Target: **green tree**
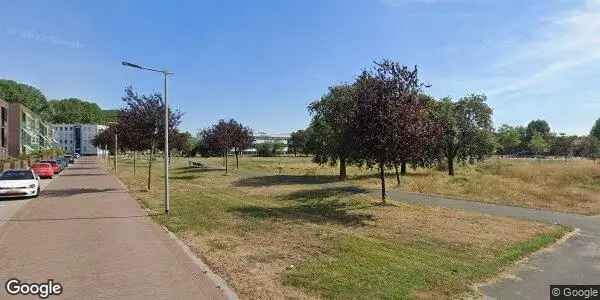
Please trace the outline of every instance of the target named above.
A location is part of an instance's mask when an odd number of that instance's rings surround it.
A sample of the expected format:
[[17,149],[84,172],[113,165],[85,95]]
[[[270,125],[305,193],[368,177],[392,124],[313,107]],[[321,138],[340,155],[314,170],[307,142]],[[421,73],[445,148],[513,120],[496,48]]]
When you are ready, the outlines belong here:
[[356,157],[357,150],[352,141],[352,137],[350,130],[353,120],[353,115],[355,102],[353,98],[353,87],[350,85],[337,85],[329,88],[329,92],[319,100],[310,104],[308,108],[312,116],[310,127],[311,132],[310,137],[312,140],[307,143],[312,146],[308,151],[314,154],[313,161],[319,164],[326,164],[335,165],[339,160],[339,178],[342,180],[346,179],[346,165]]
[[534,131],[532,136],[529,142],[529,150],[535,154],[536,155],[540,155],[546,152],[548,148],[548,145],[540,132]]
[[526,133],[526,141],[529,143],[533,137],[536,131],[538,133],[542,136],[547,143],[549,136],[550,138],[550,132],[551,130],[549,125],[547,121],[543,120],[535,120],[530,122],[527,126]]
[[66,99],[48,101],[50,117],[50,121],[57,124],[66,123],[100,124],[105,122],[103,112],[99,106],[95,103],[89,102],[76,98],[68,98]]
[[34,112],[46,117],[48,112],[48,104],[45,95],[38,89],[32,86],[11,80],[0,79],[0,98],[1,98],[8,102],[17,102],[22,104],[30,109]]
[[522,141],[521,139],[521,135],[518,129],[514,127],[504,124],[498,130],[496,135],[498,144],[499,144],[501,153],[506,155],[514,153],[519,145],[521,145]]
[[591,130],[590,135],[591,136],[595,137],[596,139],[600,140],[600,118],[598,118],[595,122]]
[[292,132],[290,136],[290,140],[288,142],[288,152],[293,152],[295,157],[298,153],[305,153],[306,139],[306,134],[305,130],[298,130],[293,132]]
[[487,98],[483,95],[472,94],[462,98],[457,102],[453,102],[451,98],[445,98],[434,107],[433,112],[433,116],[437,124],[441,127],[442,137],[438,145],[440,152],[446,158],[448,165],[448,174],[454,176],[454,163],[457,161],[464,161],[468,159],[481,159],[493,152],[495,143],[493,138],[492,115],[492,110],[485,102]]

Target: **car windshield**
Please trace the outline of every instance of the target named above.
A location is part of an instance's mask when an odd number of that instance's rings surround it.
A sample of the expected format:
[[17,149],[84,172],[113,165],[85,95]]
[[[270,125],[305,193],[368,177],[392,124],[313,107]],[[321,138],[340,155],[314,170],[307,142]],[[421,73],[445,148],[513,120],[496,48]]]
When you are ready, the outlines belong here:
[[0,180],[25,180],[34,179],[33,173],[31,171],[27,170],[11,170],[3,172],[0,176]]

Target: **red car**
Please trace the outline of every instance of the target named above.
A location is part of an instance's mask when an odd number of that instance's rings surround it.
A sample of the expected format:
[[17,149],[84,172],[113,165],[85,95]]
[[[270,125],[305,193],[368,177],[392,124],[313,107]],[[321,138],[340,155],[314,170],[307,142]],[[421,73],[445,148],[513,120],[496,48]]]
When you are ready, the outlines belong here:
[[53,166],[49,163],[34,163],[31,167],[31,168],[39,177],[48,178],[52,178],[54,174],[54,170]]
[[44,160],[46,161],[41,161],[41,163],[46,163],[51,165],[53,169],[53,174],[57,174],[61,172],[60,165],[54,160]]

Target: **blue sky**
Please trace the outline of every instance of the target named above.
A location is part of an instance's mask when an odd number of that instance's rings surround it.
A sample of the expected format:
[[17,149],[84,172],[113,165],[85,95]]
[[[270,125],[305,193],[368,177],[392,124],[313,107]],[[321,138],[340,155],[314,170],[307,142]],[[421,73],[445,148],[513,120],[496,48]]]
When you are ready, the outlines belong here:
[[486,93],[494,110],[495,124],[525,124],[532,119],[547,119],[554,131],[587,135],[600,111],[600,0],[586,1],[385,0],[255,1],[22,1],[4,2],[0,15],[0,78],[12,79],[37,86],[50,98],[78,97],[96,102],[103,108],[118,108],[124,87],[133,84],[142,94],[161,90],[160,75],[123,68],[119,63],[124,60],[155,67],[165,67],[176,73],[170,81],[170,102],[185,113],[183,128],[194,132],[221,118],[234,118],[258,130],[285,132],[305,127],[309,120],[306,105],[321,96],[331,84],[351,81],[374,60],[389,58],[407,65],[418,65],[422,79],[433,86],[427,91],[435,97],[451,96],[457,98],[469,92]]

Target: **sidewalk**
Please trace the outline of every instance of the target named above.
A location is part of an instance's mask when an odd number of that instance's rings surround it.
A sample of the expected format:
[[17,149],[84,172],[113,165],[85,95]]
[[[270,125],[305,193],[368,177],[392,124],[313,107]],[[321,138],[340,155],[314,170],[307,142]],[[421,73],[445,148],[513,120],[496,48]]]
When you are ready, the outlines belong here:
[[[0,267],[1,299],[10,298],[3,286],[9,278],[16,278],[24,282],[46,282],[49,278],[63,285],[64,293],[56,299],[226,299],[224,293],[167,233],[150,219],[115,178],[98,167],[94,158],[82,158],[48,186],[42,196],[27,203],[5,224],[0,227]],[[19,296],[14,299],[40,299],[32,296],[25,297]]]
[[495,215],[570,226],[579,229],[579,233],[554,248],[535,253],[516,269],[514,277],[500,279],[479,288],[485,299],[549,299],[550,295],[549,284],[598,284],[600,280],[600,217],[596,216],[592,217],[574,214],[546,211],[485,203],[412,193],[392,191],[387,194],[393,200],[415,204],[446,207]]

